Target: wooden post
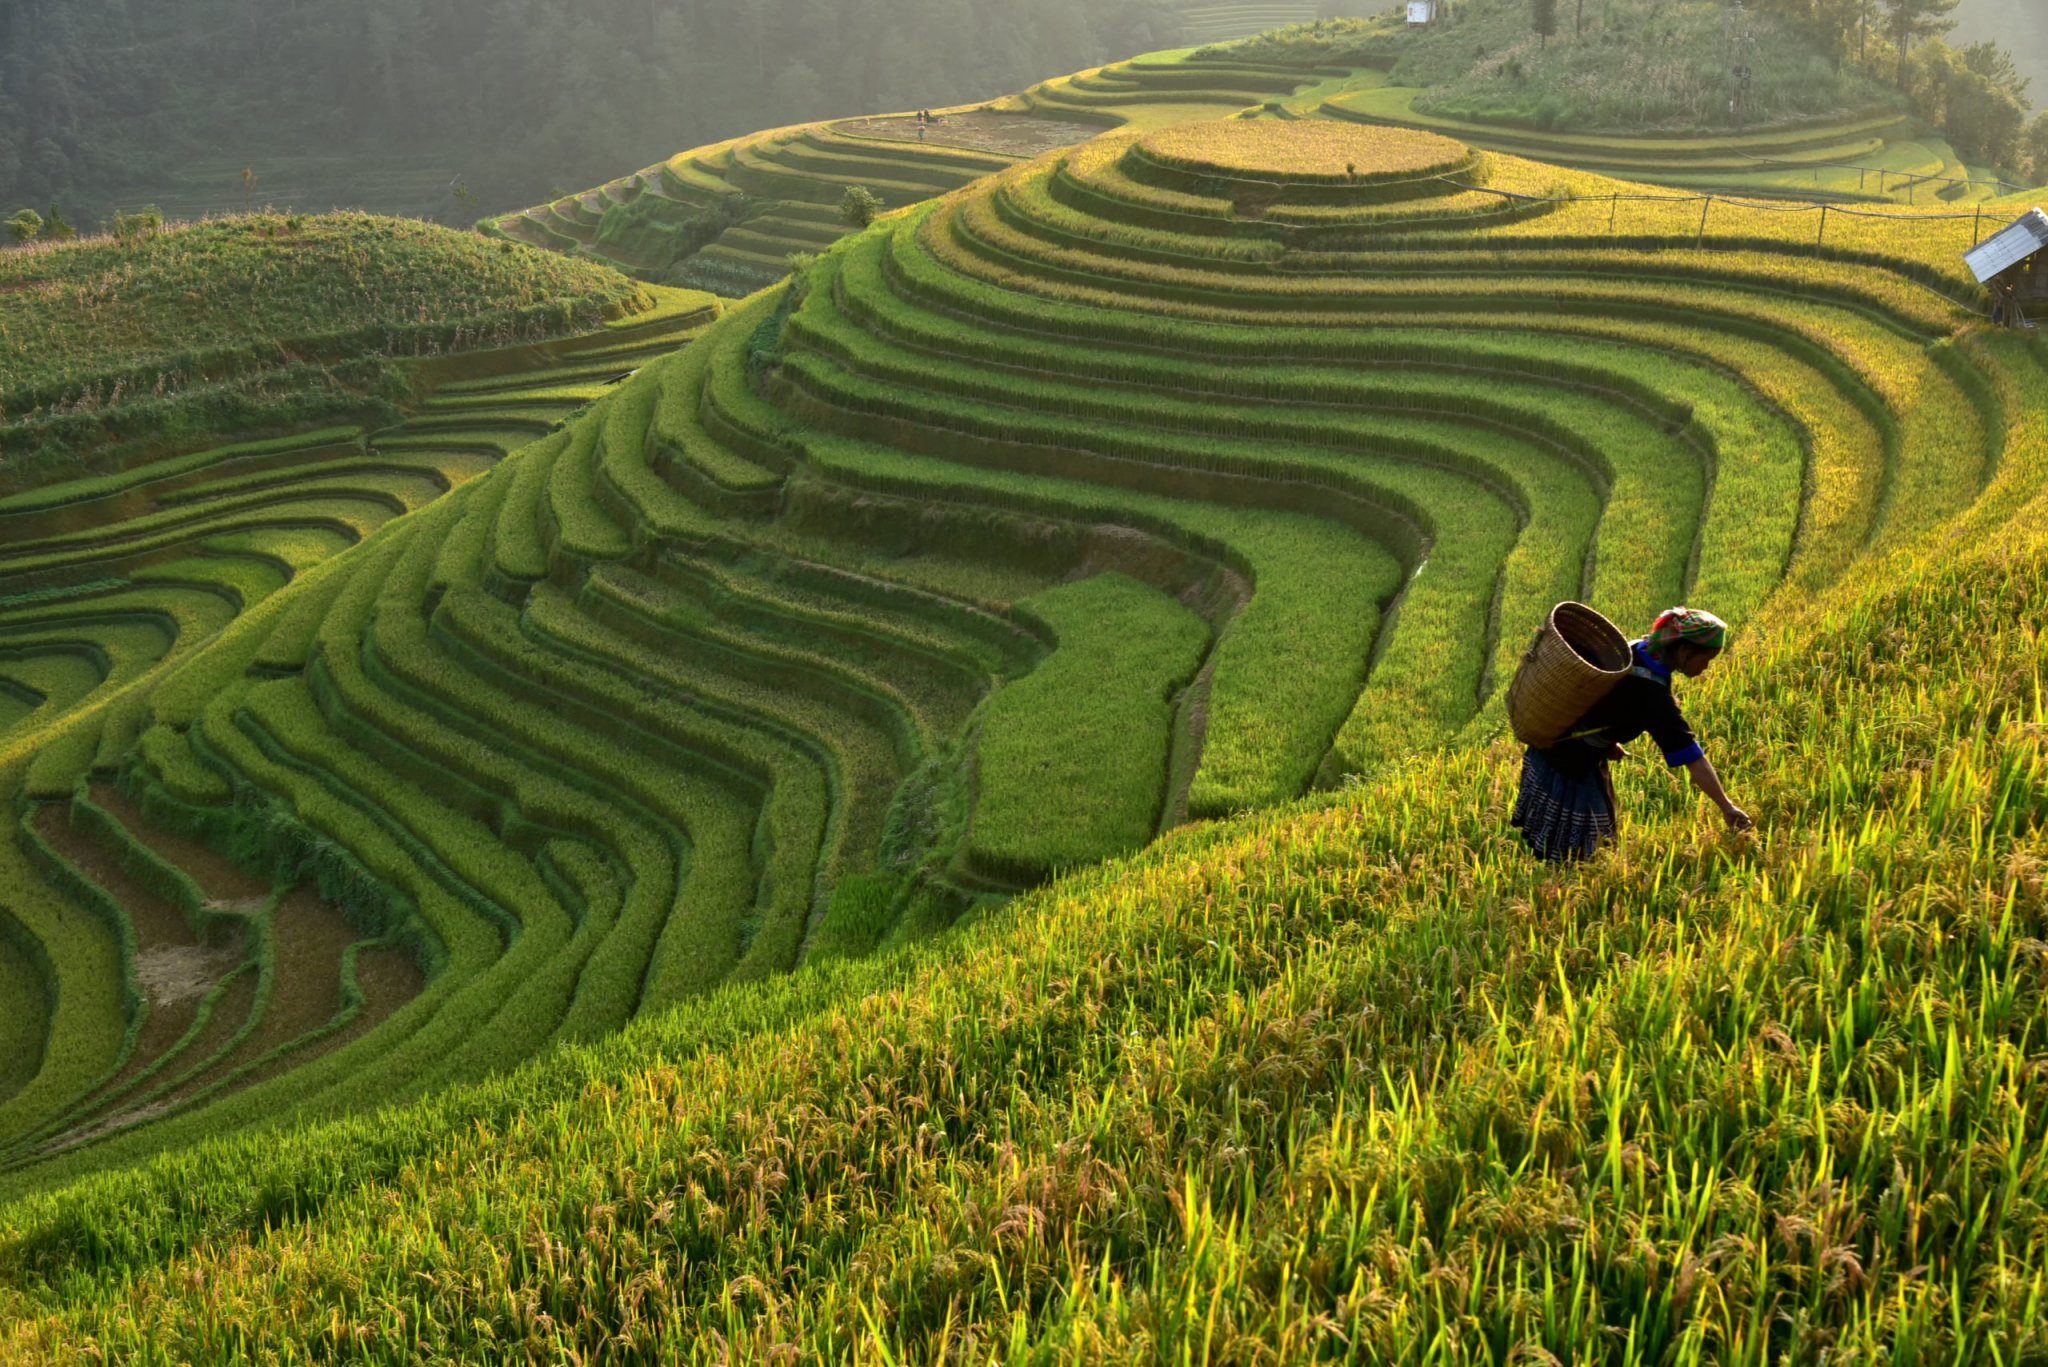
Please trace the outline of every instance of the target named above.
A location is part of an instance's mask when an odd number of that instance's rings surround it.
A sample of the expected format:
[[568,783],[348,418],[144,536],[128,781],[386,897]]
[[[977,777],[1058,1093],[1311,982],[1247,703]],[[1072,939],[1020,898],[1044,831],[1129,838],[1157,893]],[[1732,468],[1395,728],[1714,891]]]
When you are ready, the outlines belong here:
[[1819,229],[1816,240],[1817,250],[1823,245],[1829,205],[1823,204],[1821,208]]
[[1981,204],[1976,207],[1975,218],[1973,225],[1973,250],[1981,241],[1981,231],[1982,209]]
[[1705,197],[1703,205],[1701,218],[1696,239],[1696,248],[1702,245],[1708,217],[1714,197],[1710,194]]
[[1610,236],[1614,236],[1617,220],[1620,195],[1617,191],[1611,198],[1610,222],[1609,227]]

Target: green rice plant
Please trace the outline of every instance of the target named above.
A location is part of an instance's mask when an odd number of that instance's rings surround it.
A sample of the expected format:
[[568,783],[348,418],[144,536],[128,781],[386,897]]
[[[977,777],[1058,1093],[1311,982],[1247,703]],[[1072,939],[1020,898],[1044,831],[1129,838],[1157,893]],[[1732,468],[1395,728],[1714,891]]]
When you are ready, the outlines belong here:
[[195,757],[182,732],[158,722],[139,737],[136,753],[138,760],[173,797],[193,805],[214,805],[226,803],[232,796],[232,789],[220,775]]
[[[778,761],[725,728],[679,724],[663,716],[650,727],[645,705],[624,713],[616,711],[624,690],[589,691],[601,674],[542,634],[511,635],[485,630],[476,623],[502,611],[479,594],[452,596],[446,629],[474,668],[489,665],[496,680],[521,678],[546,685],[555,708],[581,721],[583,754],[601,756],[600,772],[649,809],[662,813],[690,842],[688,873],[630,888],[617,928],[596,946],[565,1031],[573,1035],[605,1030],[628,1016],[719,980],[739,960],[759,877],[747,849],[757,818],[754,806],[735,799],[761,781],[775,782]],[[786,801],[777,814],[778,826],[789,838],[776,863],[796,860],[807,871],[820,817],[817,807]],[[655,767],[623,747],[635,742],[643,754],[657,736],[667,752],[680,740],[700,756],[689,774],[673,762]],[[530,742],[564,765],[575,763],[563,739],[529,728]],[[807,907],[809,882],[784,877],[777,893]],[[715,762],[742,755],[746,770],[704,765],[707,753]],[[568,657],[551,664],[548,654]],[[605,714],[619,719],[605,727]]]
[[[546,498],[542,505],[543,539],[551,559],[563,557],[584,563],[622,558],[633,549],[626,529],[610,517],[598,501],[596,487],[599,447],[607,430],[602,409],[585,416],[568,429],[569,441],[549,468]],[[654,391],[642,385],[642,393],[650,400]]]
[[[749,725],[722,706],[702,708],[695,715],[641,703],[633,710],[647,726],[694,751],[705,778],[715,781],[721,769],[758,784],[758,812],[741,807],[707,781],[684,817],[694,846],[688,876],[665,915],[646,924],[652,946],[645,971],[622,978],[629,1010],[653,1011],[732,977],[783,971],[793,965],[810,909],[821,862],[846,856],[833,842],[843,828],[844,770],[790,734]],[[615,708],[635,690],[624,680],[663,681],[673,676],[673,664],[628,632],[609,631],[546,592],[534,603],[526,650],[555,656],[544,668],[554,687],[596,706]],[[659,778],[648,789],[673,802],[673,775]],[[616,957],[620,947],[607,943],[606,954]]]
[[[1202,763],[1188,801],[1192,816],[1220,815],[1269,802],[1278,794],[1297,792],[1308,782],[1358,695],[1379,621],[1379,606],[1391,600],[1403,577],[1399,561],[1388,551],[1344,526],[1299,514],[1267,513],[990,468],[959,465],[823,434],[804,437],[805,459],[818,472],[859,489],[908,494],[1151,529],[1238,569],[1259,589],[1218,634]],[[1318,641],[1318,650],[1306,657],[1298,649],[1302,640]]]
[[[1476,297],[1466,277],[1475,270],[1489,273],[1486,294],[1515,294],[1510,270],[1555,277],[1544,286],[1549,299],[1601,313],[1641,291],[1645,278],[1653,278],[1669,297],[1702,292],[1701,282],[1774,289],[1805,298],[1842,302],[1890,314],[1933,339],[1963,321],[1955,303],[1906,278],[1809,260],[1783,251],[1696,251],[1661,241],[1654,277],[1646,277],[1612,249],[1587,248],[1583,237],[1567,250],[1500,253],[1456,252],[1389,251],[1380,261],[1365,253],[1300,254],[1286,272],[1238,266],[1197,241],[1153,259],[1098,250],[1085,234],[1050,243],[1005,221],[1001,208],[1016,205],[1015,197],[991,196],[946,202],[928,224],[969,237],[975,250],[1053,280],[1140,287],[1148,297],[1213,305],[1227,300],[1242,310],[1258,303],[1302,313],[1341,311],[1367,299],[1397,296],[1413,309]],[[1394,268],[1395,275],[1367,271],[1375,265]],[[1512,237],[1519,225],[1508,224],[1501,234]]]
[[348,549],[354,542],[332,527],[298,526],[287,524],[225,534],[207,540],[201,545],[206,552],[257,559],[272,566],[288,581]]
[[[823,602],[768,581],[705,562],[671,558],[658,563],[652,577],[674,594],[676,606],[694,621],[716,622],[721,633],[784,651],[789,659],[810,658],[824,668],[896,700],[912,720],[920,748],[958,730],[997,667],[988,655],[920,618],[890,620],[862,606]],[[617,582],[607,577],[598,588]]]
[[753,723],[806,741],[829,760],[843,805],[839,820],[857,825],[833,858],[858,860],[876,836],[888,792],[932,745],[914,705],[891,688],[890,681],[822,650],[790,648],[730,628],[684,594],[629,574],[610,574],[590,583],[582,611],[607,628],[680,660],[656,672],[689,678],[708,703],[720,703]]
[[[5,910],[0,919],[10,945],[31,944],[41,980],[58,988],[46,1003],[46,1027],[40,1048],[41,1067],[0,1103],[0,1145],[9,1145],[39,1125],[43,1117],[93,1088],[117,1067],[131,1037],[130,981],[124,969],[123,945],[118,929],[52,887],[15,839],[0,841],[0,892],[4,892]],[[0,767],[0,793],[11,803],[22,795],[25,765],[15,761]]]
[[[834,301],[865,330],[914,344],[921,350],[1156,387],[1187,387],[1273,402],[1370,403],[1451,408],[1509,425],[1534,426],[1586,456],[1612,484],[1599,568],[1641,569],[1684,543],[1669,525],[1645,539],[1614,540],[1636,521],[1630,505],[1655,503],[1671,492],[1665,472],[1679,453],[1657,454],[1666,437],[1614,409],[1616,393],[1661,425],[1685,427],[1709,447],[1715,492],[1700,534],[1697,580],[1741,616],[1768,593],[1789,556],[1800,517],[1800,435],[1734,383],[1675,354],[1687,334],[1674,326],[1654,350],[1500,330],[1510,319],[1491,318],[1483,333],[1385,326],[1355,330],[1234,327],[1122,315],[1051,303],[1026,303],[946,274],[923,274],[925,258],[862,244],[838,259],[843,281]],[[1783,355],[1751,344],[1757,384],[1788,392]],[[1595,597],[1632,613],[1639,609],[1635,592],[1618,581],[1601,588]],[[1541,402],[1501,401],[1523,377],[1547,386]],[[1111,335],[1135,344],[1110,350],[1064,340],[1114,328]],[[1576,403],[1557,393],[1560,379],[1591,393]],[[1547,425],[1538,414],[1562,404],[1561,423]],[[1450,376],[1473,376],[1440,401]],[[1247,366],[1240,358],[1252,350],[1275,359]],[[1724,348],[1710,358],[1723,367],[1735,360]],[[909,307],[897,301],[899,291],[930,307]],[[1833,433],[1809,420],[1816,443]],[[949,315],[972,312],[972,326]],[[1806,547],[1818,544],[1809,522]]]
[[220,446],[148,463],[122,472],[54,483],[0,498],[0,514],[30,513],[111,496],[147,484],[178,478],[219,465],[287,453],[314,453],[336,449],[363,450],[363,428],[349,426],[326,428],[282,438]]
[[105,555],[107,542],[122,541],[121,550],[175,544],[173,534],[181,533],[188,538],[205,532],[222,519],[294,501],[347,500],[386,507],[395,515],[430,502],[446,489],[444,484],[416,470],[393,469],[378,473],[353,472],[307,479],[285,490],[261,489],[207,498],[198,508],[172,507],[124,520],[112,536],[102,527],[17,540],[8,556],[0,558],[0,573],[20,574],[66,562],[66,552]]
[[1210,641],[1202,619],[1150,587],[1120,575],[1101,575],[1026,601],[1018,609],[1039,618],[1058,639],[1057,648],[1038,669],[997,692],[980,716],[976,752],[976,800],[967,856],[973,863],[1024,883],[1140,848],[1155,834],[1164,808],[1176,695],[1192,680]]
[[290,577],[274,563],[259,557],[215,553],[145,566],[133,572],[133,582],[194,589],[226,598],[238,615],[282,588]]
[[5,991],[14,1008],[0,1025],[0,1080],[0,1102],[12,1096],[40,1071],[48,1038],[50,997],[53,985],[45,977],[39,949],[33,942],[23,943],[5,937],[7,927],[0,924],[0,989]]
[[[657,370],[661,398],[648,433],[661,469],[673,479],[686,471],[695,475],[684,487],[701,488],[708,484],[714,496],[725,495],[737,499],[769,493],[779,486],[780,477],[712,438],[701,426],[700,408],[712,357],[708,347],[691,347],[663,363]],[[764,316],[757,304],[738,311],[736,317],[757,322]],[[730,329],[746,328],[746,322],[735,322]]]
[[[1741,336],[1784,339],[1777,344],[1800,353],[1796,359],[1836,364],[1828,353],[1849,337],[1881,353],[1869,357],[1853,351],[1845,358],[1854,364],[1854,381],[1867,385],[1882,383],[1899,406],[1909,406],[1903,378],[1923,369],[1892,338],[1859,319],[1835,314],[1822,323],[1818,305],[1790,304],[1752,311],[1731,297],[1716,306],[1728,308],[1723,325]],[[1886,476],[1872,481],[1866,471],[1848,467],[1838,460],[1830,462],[1829,479],[1840,469],[1846,481],[1825,489],[1830,526],[1840,526],[1832,509],[1843,508],[1840,516],[1857,517],[1856,504],[1862,503],[1866,529],[1878,516],[1876,495],[1886,486]],[[1957,498],[1967,496],[1971,469],[1982,470],[1982,457],[1971,450],[1977,439],[1966,437],[1957,443],[1966,454],[1961,462],[1940,459],[1921,466],[1917,476],[1948,481],[1937,506],[1955,507]],[[1757,382],[1783,392],[1785,386],[1762,364],[1744,368],[1758,376]],[[1252,314],[1196,309],[1197,316],[1250,322]],[[1616,323],[1574,322],[1571,327],[1612,334]],[[1859,543],[1832,531],[1828,541],[1852,554]],[[1700,336],[1702,317],[1698,312],[1688,314],[1687,336]],[[1886,406],[1872,394],[1865,401],[1865,413],[1881,416]],[[1116,298],[1108,290],[1095,295],[1069,289],[1063,292],[1066,298]],[[1487,326],[1497,322],[1501,303],[1488,304]],[[1928,432],[1930,442],[1940,442],[1948,433],[1938,429]],[[927,232],[923,239],[935,248],[943,243]],[[1839,564],[1840,549],[1823,557]],[[967,264],[973,259],[954,256],[951,264]],[[1432,300],[1440,309],[1454,300]]]
[[540,524],[543,505],[550,489],[552,469],[575,438],[564,430],[508,459],[492,478],[505,483],[490,541],[493,572],[515,585],[539,580],[547,575],[548,565]]
[[[1858,1349],[1987,1361],[2028,1347],[2033,1174],[2024,1164],[1952,1162],[1977,1144],[2030,1138],[1998,1089],[2025,1087],[2024,941],[2032,928],[2006,867],[2037,807],[2020,795],[2040,761],[2022,723],[1976,732],[1980,702],[2027,705],[2026,650],[2015,641],[1981,677],[1929,675],[1953,655],[1933,641],[1901,660],[1868,646],[1898,620],[1950,622],[1993,643],[2028,594],[2006,544],[1967,565],[1899,561],[1803,620],[1755,637],[1755,655],[1706,687],[1708,725],[1812,734],[1842,758],[1825,771],[1757,749],[1749,784],[1809,830],[1750,849],[1698,842],[1691,803],[1652,793],[1621,854],[1558,879],[1514,858],[1497,817],[1509,755],[1487,748],[1419,760],[1361,792],[1174,839],[1154,855],[1087,875],[927,949],[708,999],[616,1041],[385,1119],[348,1121],[299,1138],[232,1138],[104,1183],[8,1208],[12,1332],[25,1351],[68,1334],[207,1355],[233,1343],[302,1343],[335,1315],[431,1325],[433,1351],[460,1355],[521,1332],[516,1311],[489,1312],[484,1331],[458,1312],[530,1290],[573,1335],[730,1332],[714,1293],[741,1270],[789,1277],[779,1335],[818,1353],[926,1354],[970,1323],[1037,1345],[1175,1343],[1310,1353],[1331,1321],[1375,1353],[1442,1338],[1446,1360],[1489,1355],[1492,1336],[1582,1358],[1632,1334],[1650,1351],[1768,1361],[1794,1331],[1751,1316],[1772,1298]],[[625,1263],[596,1286],[471,1251],[535,1226],[602,1269],[624,1234],[717,1250],[680,1293],[617,1309]],[[1035,1194],[1043,1225],[1022,1249],[971,1225],[943,1249],[913,1239],[946,1212]],[[744,1231],[720,1222],[757,1176],[730,1155],[800,1154],[805,1184],[779,1188]],[[1921,697],[1930,677],[1944,678],[1943,720],[1862,750],[1860,722]],[[1172,1193],[1091,1201],[1081,1186],[1019,1189],[1019,1160],[1053,1172],[1078,1147],[1107,1191]],[[1643,1249],[1680,1268],[1726,1239],[1703,1305],[1644,1275]],[[901,1288],[965,1248],[984,1255],[936,1314]],[[942,1153],[874,1124],[876,1091],[949,1127]],[[1880,876],[1929,907],[1888,931],[1859,887]],[[855,1237],[790,1254],[775,1238],[830,1208]],[[321,1279],[367,1263],[392,1277],[381,1299],[347,1303]],[[1830,1299],[1818,1279],[1829,1249],[1846,1249],[1874,1284]],[[252,1298],[223,1313],[184,1291],[195,1266]],[[1447,1300],[1420,1254],[1426,1240],[1472,1278]],[[1146,1253],[1116,1297],[1091,1272],[1136,1245]],[[1831,1242],[1773,1243],[1787,1209]],[[306,1216],[281,1227],[266,1211],[276,1192],[301,1193]],[[683,1192],[673,1213],[633,1203],[646,1181]],[[1014,1288],[1034,1274],[1075,1294],[1020,1303]],[[149,1213],[111,1238],[86,1237],[106,1212]],[[1319,1255],[1334,1260],[1329,1282],[1282,1278]],[[1401,1309],[1369,1315],[1346,1299],[1362,1285]],[[885,1267],[856,1256],[880,1237],[904,1241]],[[1170,1123],[1193,1142],[1162,1149],[1148,1127]],[[678,1153],[679,1109],[706,1149]],[[587,1203],[610,1206],[617,1226],[592,1226]],[[853,1295],[880,1308],[847,1327]]]

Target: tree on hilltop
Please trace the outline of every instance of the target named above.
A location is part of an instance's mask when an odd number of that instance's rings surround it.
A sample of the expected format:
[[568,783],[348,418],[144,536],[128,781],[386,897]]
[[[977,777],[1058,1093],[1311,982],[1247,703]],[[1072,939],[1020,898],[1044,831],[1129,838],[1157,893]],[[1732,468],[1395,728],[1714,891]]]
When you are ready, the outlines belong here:
[[2032,182],[2038,184],[2048,184],[2048,112],[2036,117],[2027,129],[2023,144],[2023,153],[2028,160],[2027,175]]
[[1884,0],[1887,13],[1887,25],[1898,52],[1898,84],[1904,89],[1908,76],[1907,59],[1912,43],[1920,39],[1938,37],[1953,29],[1956,22],[1948,17],[1957,7],[1961,0]]
[[31,208],[24,208],[8,219],[5,225],[10,237],[18,244],[25,245],[40,236],[44,227],[44,220],[38,212]]
[[1558,25],[1558,9],[1557,0],[1531,0],[1531,19],[1533,31],[1539,35],[1541,47],[1547,48],[1547,39],[1556,33]]

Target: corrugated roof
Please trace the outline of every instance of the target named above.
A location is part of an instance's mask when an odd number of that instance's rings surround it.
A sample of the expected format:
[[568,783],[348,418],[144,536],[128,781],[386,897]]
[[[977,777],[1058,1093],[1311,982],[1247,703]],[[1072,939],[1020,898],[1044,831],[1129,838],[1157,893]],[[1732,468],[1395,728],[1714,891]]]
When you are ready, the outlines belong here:
[[2048,245],[2048,215],[2036,207],[2016,222],[1985,241],[1964,256],[1979,283],[1990,280]]

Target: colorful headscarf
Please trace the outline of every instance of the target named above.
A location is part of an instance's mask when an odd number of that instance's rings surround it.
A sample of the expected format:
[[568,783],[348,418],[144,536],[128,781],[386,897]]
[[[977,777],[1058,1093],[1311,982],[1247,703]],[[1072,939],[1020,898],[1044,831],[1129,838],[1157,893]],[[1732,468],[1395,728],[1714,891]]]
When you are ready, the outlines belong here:
[[1724,649],[1727,643],[1728,629],[1725,622],[1710,612],[1678,605],[1658,615],[1645,640],[1647,648],[1661,656],[1670,645],[1683,642],[1712,650]]

